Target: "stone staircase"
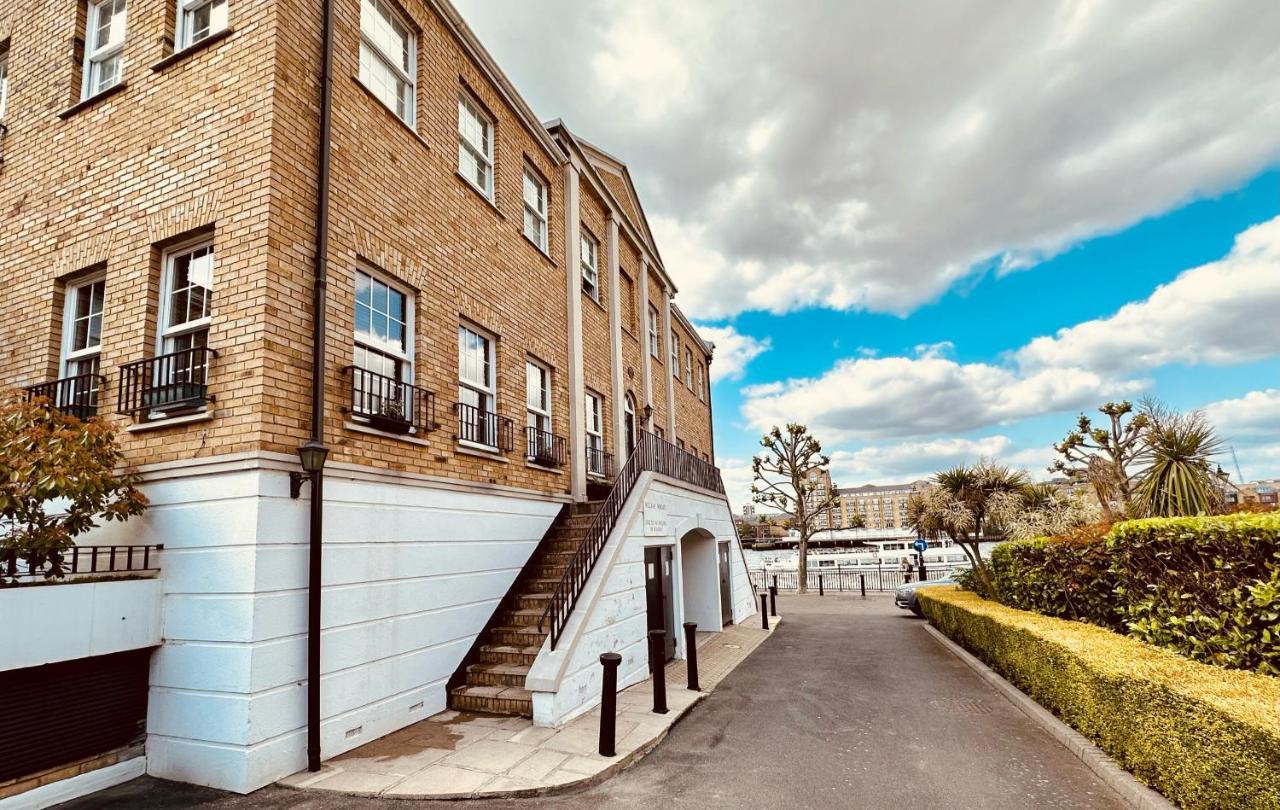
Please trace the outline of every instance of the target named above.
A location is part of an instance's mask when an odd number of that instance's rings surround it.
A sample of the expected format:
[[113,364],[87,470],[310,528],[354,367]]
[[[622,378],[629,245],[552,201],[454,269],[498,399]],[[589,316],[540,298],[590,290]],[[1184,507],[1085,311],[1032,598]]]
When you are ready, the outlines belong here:
[[450,709],[532,717],[532,695],[524,687],[525,679],[549,631],[547,627],[540,631],[537,625],[584,534],[601,505],[599,500],[574,505],[551,525],[523,572],[513,584],[491,623],[479,640],[477,661],[466,666],[465,683],[450,690],[449,705]]

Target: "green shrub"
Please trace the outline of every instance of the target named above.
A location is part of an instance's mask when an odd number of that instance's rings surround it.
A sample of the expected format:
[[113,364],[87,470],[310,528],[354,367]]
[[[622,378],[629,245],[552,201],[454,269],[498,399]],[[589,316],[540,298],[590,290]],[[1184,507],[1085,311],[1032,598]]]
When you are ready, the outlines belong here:
[[943,633],[957,641],[1092,740],[1136,776],[1185,808],[1280,808],[1280,680],[1201,664],[1097,627],[1016,610],[951,587],[922,589],[918,595],[925,615]]
[[990,562],[996,598],[1003,604],[1052,616],[1097,624],[1208,663],[1280,676],[1280,513],[1140,520],[1116,524],[1100,541],[1041,539],[1000,544],[992,553]]

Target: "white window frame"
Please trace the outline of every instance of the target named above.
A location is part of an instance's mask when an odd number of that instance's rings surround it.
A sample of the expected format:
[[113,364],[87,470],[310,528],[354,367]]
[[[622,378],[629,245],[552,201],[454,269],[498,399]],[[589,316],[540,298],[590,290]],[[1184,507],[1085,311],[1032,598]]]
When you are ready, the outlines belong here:
[[[128,10],[126,0],[96,0],[88,4],[86,18],[84,36],[84,56],[81,99],[86,100],[102,93],[123,82],[124,64],[123,51],[127,36]],[[103,10],[109,6],[114,7],[117,3],[120,7],[123,17],[120,22],[121,28],[119,39],[108,43],[100,48],[94,46]],[[115,78],[110,84],[98,87],[95,79],[99,72],[101,66],[113,61],[118,61]]]
[[[550,368],[544,364],[531,358],[526,358],[526,454],[529,459],[534,457],[528,453],[528,429],[533,428],[542,433],[553,435],[552,397],[552,373]],[[539,400],[546,400],[541,404],[534,404],[533,397],[536,389]],[[533,388],[536,376],[537,388]]]
[[[545,254],[548,250],[548,192],[547,185],[531,167],[525,166],[524,171],[522,189],[523,208],[525,213],[523,231],[525,236]],[[536,191],[536,198],[531,205],[529,197],[530,184]],[[531,236],[528,229],[531,223],[536,227],[536,233]]]
[[705,381],[706,377],[703,364],[699,362],[696,367],[697,376],[696,377],[696,388],[698,397],[700,401],[705,401]]
[[[224,30],[229,27],[229,0],[176,0],[175,38],[175,52],[184,50]],[[210,27],[198,38],[193,38],[193,21],[197,13],[207,8],[210,10]],[[217,20],[214,15],[219,14],[220,9],[221,19]]]
[[[360,81],[377,99],[410,128],[416,127],[416,92],[417,36],[415,28],[394,8],[385,0],[361,0],[360,45]],[[404,29],[407,47],[408,72],[400,62],[400,54],[388,54],[365,32],[364,15],[367,9]],[[374,87],[371,78],[364,75],[365,55],[377,60],[405,85],[400,91],[399,103],[405,105],[403,115],[383,98]]]
[[9,55],[7,47],[4,52],[0,52],[0,124],[4,121],[7,109],[9,89],[8,67]]
[[678,380],[680,376],[679,355],[680,343],[678,337],[673,331],[670,336],[670,363],[673,374]]
[[584,396],[584,423],[586,447],[587,451],[596,450],[600,469],[593,469],[592,464],[592,456],[589,451],[586,455],[588,475],[604,476],[603,397],[587,389]]
[[598,259],[599,242],[589,231],[582,229],[580,236],[580,260],[583,291],[596,301],[600,301],[600,293]]
[[[415,377],[414,363],[416,322],[416,301],[413,291],[385,273],[365,263],[360,263],[356,269],[356,282],[352,294],[352,332],[353,346],[375,354],[387,357],[397,362],[399,369],[397,375],[388,375],[364,369],[370,373],[395,379],[399,382],[413,385]],[[359,285],[359,277],[362,275],[399,293],[404,299],[404,346],[398,349],[378,342],[375,337],[363,335],[358,329],[356,314],[360,305],[357,298]],[[411,394],[404,388],[405,400],[401,403],[406,419],[413,420]],[[367,421],[368,415],[352,411],[351,417],[357,421]],[[352,365],[358,368],[362,368],[357,361],[353,350]]]
[[656,359],[660,359],[660,343],[659,314],[657,308],[651,304],[648,307],[648,346],[650,356]]
[[[459,148],[457,172],[492,202],[494,196],[494,142],[495,130],[494,123],[474,97],[466,92],[459,94],[458,111],[458,134]],[[469,114],[477,121],[481,128],[482,144],[475,144],[463,130],[463,113]],[[484,168],[484,185],[477,183],[475,177],[464,171],[462,160],[464,151],[480,166]]]
[[[187,335],[209,330],[211,322],[212,296],[216,289],[216,258],[217,254],[212,236],[204,236],[169,248],[163,253],[161,293],[156,334],[156,354],[167,354],[178,350],[170,348],[170,342]],[[173,326],[169,325],[172,299],[175,262],[178,257],[199,251],[207,247],[211,253],[209,280],[210,301],[208,315]]]
[[[67,286],[64,296],[62,334],[59,365],[59,377],[76,376],[69,373],[70,366],[85,361],[99,358],[101,353],[101,325],[97,343],[80,349],[72,349],[75,333],[77,305],[81,295],[91,291],[93,286],[103,283],[103,294],[102,307],[98,315],[101,323],[105,323],[106,310],[105,301],[105,271],[100,271],[84,277]],[[90,309],[90,319],[94,315]]]
[[[496,336],[468,322],[461,322],[459,326],[458,334],[459,338],[458,371],[459,392],[458,401],[462,402],[464,389],[476,393],[479,405],[475,406],[479,411],[491,414],[493,443],[474,441],[459,437],[459,444],[479,448],[491,452],[496,450],[499,442],[497,418],[497,375]],[[469,333],[485,341],[485,360],[488,370],[488,381],[465,378],[462,358],[464,333]]]
[[693,373],[692,369],[693,363],[691,347],[685,346],[685,354],[684,381],[687,388],[691,391],[693,390]]

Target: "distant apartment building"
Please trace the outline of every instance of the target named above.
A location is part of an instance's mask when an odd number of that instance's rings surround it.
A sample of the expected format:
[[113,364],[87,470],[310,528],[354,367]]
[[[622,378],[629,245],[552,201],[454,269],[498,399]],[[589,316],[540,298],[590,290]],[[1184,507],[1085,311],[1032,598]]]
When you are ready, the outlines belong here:
[[907,529],[907,503],[910,495],[927,487],[929,482],[918,480],[904,484],[874,485],[838,489],[839,507],[833,514],[837,529],[856,526],[860,516],[862,527],[870,529]]
[[1265,479],[1243,483],[1228,490],[1228,498],[1230,502],[1242,504],[1256,504],[1275,507],[1280,505],[1280,479]]
[[[88,544],[164,544],[153,634],[126,643],[152,650],[128,670],[144,680],[145,769],[154,775],[246,792],[305,767],[313,734],[324,760],[449,707],[531,715],[538,724],[558,725],[599,700],[599,652],[623,652],[620,687],[645,678],[646,595],[660,594],[671,657],[684,655],[681,620],[711,631],[751,614],[754,602],[715,461],[709,381],[713,349],[675,304],[677,268],[665,265],[626,164],[558,121],[542,124],[448,0],[334,0],[329,132],[322,130],[323,3],[292,0],[34,0],[0,6],[0,382],[79,416],[110,421],[152,504],[145,517],[92,532]],[[0,658],[0,671],[32,668],[23,688],[52,692],[65,652],[49,658]],[[301,474],[298,450],[319,437],[323,477]],[[323,520],[323,573],[313,580],[308,530]],[[618,502],[598,519],[606,495]],[[583,558],[591,531],[603,533]]]

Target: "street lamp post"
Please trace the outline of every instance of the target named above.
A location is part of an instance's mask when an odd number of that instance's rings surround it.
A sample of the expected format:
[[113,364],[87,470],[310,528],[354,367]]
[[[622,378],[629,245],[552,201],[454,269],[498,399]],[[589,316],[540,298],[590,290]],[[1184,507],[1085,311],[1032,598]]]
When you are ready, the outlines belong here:
[[308,620],[307,657],[308,689],[308,731],[307,746],[308,768],[312,773],[320,769],[320,668],[322,560],[323,470],[329,450],[323,443],[315,439],[308,439],[297,450],[304,471],[311,483],[309,525]]

